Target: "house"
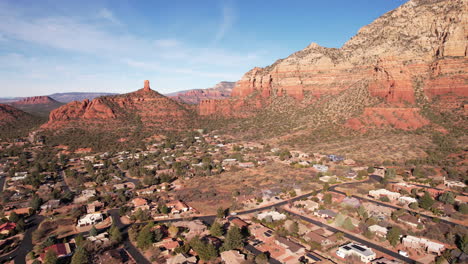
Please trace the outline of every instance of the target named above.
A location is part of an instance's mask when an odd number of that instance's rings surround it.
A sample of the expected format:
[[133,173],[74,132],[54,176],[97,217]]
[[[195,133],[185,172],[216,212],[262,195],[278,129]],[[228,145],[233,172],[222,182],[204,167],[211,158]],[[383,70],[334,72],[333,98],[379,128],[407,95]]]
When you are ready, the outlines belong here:
[[247,223],[243,220],[237,217],[233,217],[229,218],[229,221],[233,224],[240,228],[240,229],[245,228],[247,228],[249,224]]
[[79,219],[77,225],[78,227],[82,227],[86,226],[93,225],[97,224],[103,221],[104,219],[103,215],[100,213],[91,213],[93,214],[88,214]]
[[340,156],[332,154],[327,156],[330,161],[335,162],[343,161],[344,159],[344,157],[342,156]]
[[180,246],[180,241],[171,238],[167,238],[165,239],[164,239],[160,242],[154,243],[153,246],[159,247],[162,251],[166,250],[170,252],[171,252],[175,251],[173,250]]
[[252,162],[242,162],[244,163],[239,163],[238,166],[242,168],[251,168],[255,167],[255,164]]
[[190,231],[187,233],[185,233],[185,236],[189,239],[192,237],[196,236],[194,235],[199,235],[206,231],[207,229],[206,225],[202,222],[199,220],[194,220],[192,221],[186,221],[174,222],[172,225],[179,227],[182,227],[187,229]]
[[237,159],[224,159],[222,162],[222,166],[232,166],[237,164]]
[[373,225],[368,227],[369,231],[370,231],[376,235],[380,237],[386,237],[388,231],[387,228],[383,227],[379,225]]
[[40,254],[40,258],[43,262],[45,257],[45,256],[48,251],[54,251],[58,259],[59,258],[69,256],[72,254],[74,246],[74,244],[66,243],[61,243],[59,244],[55,244],[48,247],[44,248],[44,252]]
[[331,210],[327,209],[323,210],[319,210],[315,212],[314,211],[314,215],[318,216],[319,217],[327,219],[331,219],[336,217],[337,213]]
[[339,193],[331,192],[332,200],[332,202],[337,203],[342,203],[346,197],[345,195]]
[[103,254],[99,255],[99,263],[105,263],[122,264],[124,263],[129,264],[137,263],[132,260],[131,259],[128,253],[125,249],[121,248],[119,249],[113,249],[105,251]]
[[400,196],[402,197],[398,198],[398,202],[408,205],[412,203],[418,202],[417,201],[417,199],[413,198],[414,197],[404,196]]
[[171,213],[174,214],[180,214],[184,212],[187,212],[192,209],[192,208],[183,202],[179,200],[175,201],[172,201],[166,204],[167,207],[171,209]]
[[369,196],[373,198],[378,199],[382,197],[386,197],[390,199],[391,201],[395,201],[396,200],[401,196],[400,193],[394,192],[389,191],[385,189],[379,189],[377,190],[373,190],[369,191]]
[[305,248],[302,246],[290,240],[283,237],[278,237],[275,242],[277,244],[285,248],[292,253],[297,254],[305,254]]
[[83,190],[80,196],[76,197],[73,202],[76,203],[83,203],[87,202],[90,198],[95,197],[96,193],[96,190],[92,189],[85,189],[87,190]]
[[137,208],[145,206],[148,204],[146,199],[137,197],[138,198],[134,198],[131,202],[135,208]]
[[237,264],[242,263],[245,261],[245,257],[244,255],[239,253],[239,251],[235,250],[228,250],[230,251],[225,251],[220,254],[221,255],[221,259],[227,264]]
[[429,253],[435,253],[439,255],[440,255],[445,248],[443,244],[431,241],[427,239],[408,235],[402,239],[402,243],[405,247],[414,249],[419,250],[424,250],[428,252]]
[[403,182],[400,182],[396,183],[390,183],[390,184],[392,191],[399,192],[403,190],[409,193],[411,193],[411,190],[417,188],[417,186]]
[[342,205],[348,206],[353,208],[357,208],[359,207],[361,203],[360,202],[357,198],[353,197],[345,197],[342,202]]
[[267,212],[263,212],[257,215],[257,218],[260,220],[267,219],[271,217],[271,220],[274,221],[278,221],[286,219],[286,215],[283,214],[275,211],[271,211]]
[[93,242],[95,244],[103,245],[109,243],[109,235],[106,231],[95,236],[90,236],[86,238],[89,241]]
[[300,206],[304,208],[305,209],[309,210],[311,212],[317,210],[319,208],[319,204],[317,202],[310,200],[307,200],[303,201],[298,201],[294,203],[296,206]]
[[392,215],[393,209],[379,205],[372,203],[363,203],[362,205],[366,210],[369,216],[379,218],[377,219],[383,220]]
[[14,231],[16,227],[16,223],[11,222],[7,222],[1,225],[0,226],[0,234],[4,235],[8,235],[13,231]]
[[187,264],[193,264],[197,263],[197,258],[194,256],[190,256],[186,254],[180,253],[173,257],[169,258],[166,263],[169,264],[182,264],[180,263]]
[[14,209],[10,211],[6,211],[4,212],[6,217],[9,218],[12,212],[14,212],[18,215],[27,216],[29,216],[32,211],[32,208],[30,207],[23,207],[25,208],[20,208]]
[[123,182],[125,183],[115,184],[113,186],[113,190],[130,189],[134,189],[135,188],[135,184],[131,182]]
[[362,262],[367,263],[371,261],[376,258],[376,253],[371,249],[365,246],[350,242],[350,243],[346,244],[342,246],[336,251],[336,255],[344,259],[345,259],[352,255],[358,256]]
[[315,231],[310,231],[312,232],[308,232],[305,236],[304,234],[304,239],[309,242],[315,242],[319,244],[323,247],[325,247],[334,244],[334,242],[333,240],[323,236],[317,232]]
[[45,211],[53,209],[58,208],[60,204],[60,200],[56,199],[57,200],[50,200],[45,203],[44,204],[40,206],[41,210]]
[[328,170],[328,166],[319,164],[315,164],[314,163],[313,168],[320,172],[327,172]]
[[466,186],[467,185],[462,182],[456,181],[450,181],[450,180],[448,181],[444,179],[444,185],[449,188],[465,188]]
[[421,223],[420,219],[412,215],[408,214],[401,216],[397,219],[400,219],[398,220],[405,224],[415,228]]
[[105,204],[96,200],[91,203],[87,205],[87,212],[88,214],[93,213],[95,213],[97,209],[98,210],[101,209],[104,205]]
[[158,191],[158,186],[156,185],[154,185],[147,188],[143,189],[141,189],[136,191],[137,195],[141,196],[144,195],[149,195],[153,194]]

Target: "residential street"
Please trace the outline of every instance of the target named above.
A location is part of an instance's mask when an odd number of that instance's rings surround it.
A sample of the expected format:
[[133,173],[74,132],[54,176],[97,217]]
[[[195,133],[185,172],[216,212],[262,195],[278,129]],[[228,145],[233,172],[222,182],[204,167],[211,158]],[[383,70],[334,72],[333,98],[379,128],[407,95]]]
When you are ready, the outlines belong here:
[[[364,201],[374,203],[379,205],[397,210],[402,209],[408,212],[410,212],[414,214],[419,214],[420,216],[432,221],[434,217],[426,214],[407,209],[392,205],[372,199],[362,197],[354,195],[351,196],[361,201]],[[345,192],[339,191],[335,189],[344,185],[351,185],[360,184],[377,180],[377,178],[381,178],[380,177],[375,175],[371,175],[367,181],[357,183],[355,182],[345,183],[337,185],[334,185],[329,188],[329,191],[344,195],[346,195]],[[445,223],[451,225],[460,225],[460,224],[441,218],[439,218],[441,223]]]
[[[25,257],[27,253],[33,249],[32,240],[32,233],[45,218],[41,216],[33,216],[31,224],[28,228],[25,233],[24,239],[16,250],[9,254],[0,258],[0,262],[4,262],[14,257],[15,263],[25,264]],[[112,218],[115,225],[121,230],[124,240],[123,244],[125,248],[138,263],[150,263],[132,243],[128,240],[128,228],[133,224],[126,225],[121,222],[118,209],[112,209],[107,211]],[[282,201],[277,203],[243,211],[235,212],[235,215],[244,215],[270,209],[276,207],[280,207],[291,202],[297,201],[317,194],[323,190],[318,190],[313,192],[308,193],[297,196],[291,199]],[[345,233],[345,237],[351,239],[389,255],[393,257],[404,261],[407,263],[417,263],[413,260],[402,256],[392,251],[357,237],[349,233]],[[288,212],[306,221],[328,229],[334,232],[342,231],[320,222],[292,212]],[[345,185],[359,184],[378,180],[378,176],[371,175],[367,181],[356,183],[357,182],[339,184],[330,187],[329,191],[341,194],[346,193],[336,190],[336,188]],[[201,216],[191,217],[190,219],[195,220],[197,219],[209,224],[213,222],[217,215]],[[385,203],[353,195],[357,199],[378,204],[387,207],[395,209],[400,209],[400,207],[389,205]],[[186,220],[186,218],[173,218],[151,221],[157,223],[168,223]],[[442,219],[441,222],[447,223],[453,225],[459,224]],[[419,214],[431,220],[433,217],[424,214]],[[4,183],[4,178],[1,178],[0,184]],[[146,224],[144,223],[135,223],[138,224]],[[411,210],[406,210],[411,212]]]
[[414,264],[412,263],[417,263],[416,261],[409,258],[403,256],[397,253],[386,248],[370,242],[366,240],[360,238],[350,233],[344,232],[333,227],[316,220],[297,214],[288,210],[285,210],[290,214],[300,218],[305,221],[321,227],[323,227],[333,232],[340,232],[344,233],[344,237],[348,238],[359,243],[374,249],[391,256],[404,262]]

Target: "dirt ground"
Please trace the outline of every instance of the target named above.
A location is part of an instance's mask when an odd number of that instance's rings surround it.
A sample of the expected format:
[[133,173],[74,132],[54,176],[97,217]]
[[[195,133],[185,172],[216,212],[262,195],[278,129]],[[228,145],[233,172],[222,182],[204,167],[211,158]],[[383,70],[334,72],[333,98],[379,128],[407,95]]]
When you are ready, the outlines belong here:
[[236,197],[262,197],[262,191],[273,189],[284,191],[289,191],[299,187],[302,191],[313,190],[321,187],[321,184],[316,183],[317,179],[315,172],[311,169],[300,169],[277,163],[273,163],[265,166],[257,168],[226,172],[219,175],[191,179],[183,182],[183,187],[175,193],[177,198],[187,202],[201,213],[206,214],[216,213],[216,210],[220,207],[227,208],[236,204]]

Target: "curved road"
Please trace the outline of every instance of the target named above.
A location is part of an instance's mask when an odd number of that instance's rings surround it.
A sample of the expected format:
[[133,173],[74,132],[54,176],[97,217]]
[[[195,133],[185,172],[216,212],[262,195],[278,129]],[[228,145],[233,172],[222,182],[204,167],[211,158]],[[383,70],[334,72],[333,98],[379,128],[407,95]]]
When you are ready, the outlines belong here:
[[34,246],[32,242],[32,233],[37,229],[39,225],[46,217],[35,215],[29,218],[28,226],[24,234],[24,237],[19,246],[15,250],[4,256],[0,258],[0,263],[3,263],[7,261],[14,260],[14,264],[26,264],[26,254],[32,250]]

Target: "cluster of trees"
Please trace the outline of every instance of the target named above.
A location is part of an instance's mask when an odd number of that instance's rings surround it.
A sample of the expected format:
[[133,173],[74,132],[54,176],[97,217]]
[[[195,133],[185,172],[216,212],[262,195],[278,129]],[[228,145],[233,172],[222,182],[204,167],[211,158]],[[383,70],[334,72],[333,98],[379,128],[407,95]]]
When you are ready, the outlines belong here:
[[[75,238],[76,246],[72,257],[69,263],[74,264],[84,264],[91,263],[91,259],[95,252],[100,251],[100,248],[96,248],[94,244],[89,242],[82,234],[78,234]],[[121,232],[117,227],[113,225],[108,231],[111,244],[107,247],[115,247],[119,245],[122,241],[122,236]],[[56,254],[53,250],[48,250],[45,255],[43,263],[54,264],[61,263],[58,259]],[[47,247],[60,242],[53,236],[47,239],[41,246],[38,250],[43,251]],[[90,236],[95,236],[99,233],[94,226],[89,233]],[[35,258],[34,254],[30,254],[30,258]],[[41,263],[37,259],[32,263]]]
[[129,230],[129,237],[134,241],[136,241],[138,247],[144,250],[148,249],[153,243],[161,241],[163,237],[163,234],[159,228],[153,228],[156,226],[152,223],[149,223],[143,227],[133,226]]

